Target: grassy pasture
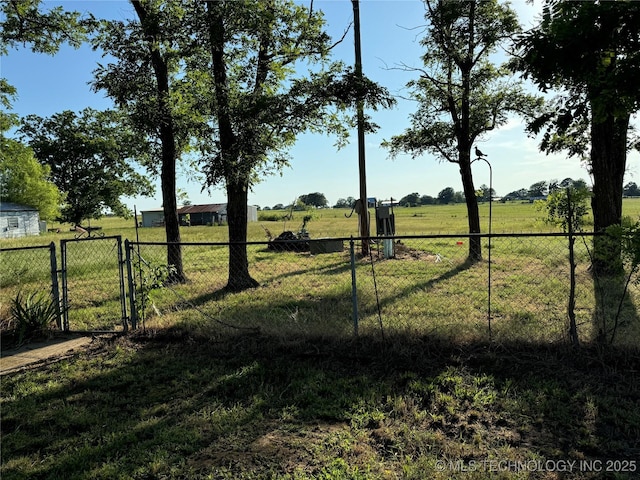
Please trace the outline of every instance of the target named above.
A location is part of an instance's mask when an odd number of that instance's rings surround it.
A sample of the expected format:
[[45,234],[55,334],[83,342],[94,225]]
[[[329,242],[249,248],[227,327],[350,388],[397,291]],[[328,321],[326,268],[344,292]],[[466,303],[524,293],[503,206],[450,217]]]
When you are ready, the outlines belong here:
[[[453,205],[433,205],[409,208],[405,207],[395,207],[396,227],[396,235],[464,234],[468,230],[465,204]],[[536,209],[535,204],[518,202],[494,202],[492,206],[492,233],[525,233],[558,232],[558,227],[545,223],[543,213]],[[312,238],[357,236],[357,217],[345,218],[351,211],[347,209],[320,209],[311,211],[312,219],[307,226]],[[267,238],[263,227],[268,228],[275,237],[284,230],[297,231],[302,223],[302,218],[310,212],[294,212],[294,219],[286,222],[280,221],[260,221],[248,224],[248,241],[263,241]],[[60,229],[60,233],[48,232],[40,236],[17,239],[0,239],[0,248],[7,248],[46,244],[52,241],[57,242],[61,239],[73,239],[75,232],[71,232],[68,224],[49,223],[48,229]],[[228,240],[227,227],[211,226],[193,226],[180,229],[183,242],[224,242]],[[102,226],[101,232],[108,236],[118,235],[136,241],[135,220],[112,217],[104,217],[92,222],[92,226]],[[139,240],[147,242],[165,242],[164,228],[160,227],[138,228]],[[634,220],[640,219],[640,198],[628,198],[623,200],[623,214]],[[480,205],[481,224],[485,233],[488,226],[489,204],[485,203]],[[276,215],[283,216],[289,212],[270,210],[261,213],[271,216]],[[375,228],[374,211],[370,208],[372,232]],[[587,216],[587,230],[593,221]]]
[[[325,255],[270,252],[265,245],[249,245],[251,273],[261,284],[260,288],[230,296],[219,291],[226,283],[228,250],[223,246],[186,246],[182,250],[189,283],[154,293],[153,302],[146,310],[148,327],[187,325],[209,336],[225,325],[243,328],[257,327],[269,334],[348,335],[353,331],[351,285],[348,251]],[[465,266],[466,238],[404,239],[395,259],[380,261],[378,247],[373,247],[374,269],[368,259],[358,258],[356,268],[358,284],[359,330],[363,334],[426,332],[448,338],[484,339],[487,335],[487,261],[469,267]],[[492,247],[492,334],[499,340],[529,339],[539,341],[554,341],[564,338],[568,279],[566,240],[552,237],[495,238]],[[106,239],[93,242],[69,242],[69,273],[70,323],[73,330],[110,330],[119,328],[120,308],[115,240]],[[465,205],[395,208],[398,234],[462,233],[466,230]],[[541,214],[529,203],[493,203],[493,232],[558,231],[541,219]],[[0,316],[7,318],[9,301],[21,289],[41,288],[48,283],[46,257],[29,262],[24,255],[3,254],[5,272],[22,271],[38,264],[43,273],[36,278],[10,274],[3,276]],[[597,298],[587,269],[588,258],[584,245],[578,245],[579,278],[578,315],[584,340],[591,341],[598,329],[593,310],[604,302]],[[346,210],[317,210],[308,226],[312,238],[331,236],[344,237],[355,234],[356,218],[345,218]],[[296,230],[303,213],[298,211],[286,225],[282,222],[257,222],[249,225],[249,241],[266,241],[264,226],[275,236],[284,228]],[[225,242],[227,233],[226,227],[183,227],[183,242]],[[107,237],[116,235],[135,240],[134,221],[107,217],[95,223]],[[637,316],[634,302],[627,302],[622,311],[627,326],[618,341],[637,346]],[[61,225],[62,233],[2,242],[1,246],[34,245],[74,236]],[[141,257],[157,266],[166,263],[163,246],[142,246]],[[141,241],[164,241],[163,228],[142,228],[137,231]],[[625,216],[640,217],[640,199],[624,199]],[[488,205],[481,205],[482,217],[487,221]],[[607,308],[616,309],[615,297]]]
[[[629,324],[623,328],[617,345],[628,347],[603,350],[591,344],[574,353],[565,344],[568,265],[565,239],[552,237],[494,238],[492,245],[492,290],[493,344],[487,343],[487,262],[465,265],[466,238],[404,239],[392,259],[379,259],[376,246],[369,258],[356,258],[360,320],[358,339],[352,336],[350,254],[273,253],[261,245],[248,246],[251,272],[262,286],[239,294],[224,294],[228,250],[223,246],[186,245],[182,251],[189,282],[151,294],[158,316],[149,305],[143,333],[94,341],[91,349],[59,362],[1,378],[0,407],[2,411],[0,476],[4,479],[269,479],[273,480],[484,479],[635,479],[640,471],[640,392],[639,323],[634,300],[621,306]],[[98,328],[120,312],[111,286],[115,271],[111,240],[69,243],[73,256],[70,296],[78,307],[72,328]],[[396,209],[398,234],[462,233],[466,230],[463,205]],[[595,335],[594,307],[617,309],[616,299],[599,299],[588,271],[588,255],[578,241],[578,322],[584,341]],[[24,265],[49,261],[45,251],[2,256],[1,302],[20,288],[46,288],[48,280],[27,274]],[[530,204],[495,204],[494,232],[549,231]],[[356,219],[344,219],[344,211],[320,210],[308,226],[312,237],[355,235]],[[184,242],[225,241],[224,227],[184,227]],[[135,239],[132,221],[106,218],[98,222],[105,234]],[[277,235],[284,227],[279,221],[250,224],[250,240],[265,240],[261,223]],[[165,248],[143,244],[140,255],[157,266],[165,262]],[[68,232],[2,243],[32,245],[74,237]],[[140,229],[140,241],[164,241],[162,228]],[[640,202],[625,199],[625,215],[638,219]],[[607,292],[614,295],[620,286],[607,284]],[[296,230],[301,213],[286,228]]]

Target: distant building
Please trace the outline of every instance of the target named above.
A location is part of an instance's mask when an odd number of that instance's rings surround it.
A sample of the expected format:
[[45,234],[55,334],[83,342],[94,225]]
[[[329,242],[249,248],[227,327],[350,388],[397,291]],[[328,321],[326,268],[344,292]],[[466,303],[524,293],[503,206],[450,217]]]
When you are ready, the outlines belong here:
[[37,209],[30,207],[13,203],[2,202],[0,205],[0,238],[15,238],[40,234],[40,222],[39,213]]
[[193,226],[202,225],[219,225],[226,222],[227,217],[226,204],[208,204],[204,205],[188,205],[177,210],[181,225],[189,225]]
[[[219,225],[227,222],[227,203],[223,204],[190,205],[179,207],[177,211],[179,219],[181,225],[189,225],[193,226],[200,225]],[[164,226],[164,212],[162,208],[142,211],[142,227],[149,227]],[[257,207],[249,204],[247,213],[248,215],[248,222],[253,222],[257,221]]]
[[164,212],[162,208],[142,211],[141,212],[142,219],[141,224],[142,227],[149,227],[164,226]]

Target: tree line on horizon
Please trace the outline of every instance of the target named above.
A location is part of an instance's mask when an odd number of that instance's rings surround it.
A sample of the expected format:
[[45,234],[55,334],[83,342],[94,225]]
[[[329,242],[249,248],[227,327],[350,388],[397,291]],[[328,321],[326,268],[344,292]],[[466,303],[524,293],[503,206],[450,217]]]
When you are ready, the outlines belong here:
[[[568,177],[561,181],[555,180],[534,182],[529,188],[524,188],[510,192],[503,196],[499,197],[493,188],[490,197],[489,186],[483,185],[475,192],[479,202],[488,202],[490,198],[501,202],[516,201],[529,201],[542,198],[561,189],[572,187],[578,189],[588,189],[587,182],[581,179],[575,180]],[[455,191],[452,187],[446,187],[435,197],[428,195],[422,195],[416,192],[404,196],[398,200],[392,199],[394,205],[405,207],[412,207],[428,205],[459,203],[465,203],[464,191]],[[279,203],[272,206],[257,207],[262,210],[272,210],[305,209],[303,207],[328,208],[329,204],[324,193],[315,192],[299,196],[295,203],[285,204]],[[634,182],[628,182],[623,189],[623,196],[628,197],[640,197],[640,187]],[[354,208],[357,199],[350,196],[345,198],[339,198],[331,208]]]

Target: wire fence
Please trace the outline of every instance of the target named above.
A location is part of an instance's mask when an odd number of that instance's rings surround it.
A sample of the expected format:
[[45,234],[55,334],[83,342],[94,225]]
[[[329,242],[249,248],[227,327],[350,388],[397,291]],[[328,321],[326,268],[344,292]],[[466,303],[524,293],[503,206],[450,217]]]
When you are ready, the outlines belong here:
[[[140,318],[168,324],[179,320],[202,326],[210,334],[218,330],[255,329],[277,335],[417,334],[433,334],[451,339],[491,338],[495,340],[534,340],[550,342],[567,339],[567,310],[570,288],[570,269],[567,236],[562,234],[502,235],[482,236],[483,261],[468,262],[468,235],[393,237],[391,249],[381,241],[372,244],[369,255],[362,257],[357,239],[325,239],[332,244],[330,253],[314,254],[313,240],[309,250],[294,247],[277,249],[265,241],[246,244],[249,273],[260,286],[233,294],[225,290],[229,276],[229,249],[227,244],[182,244],[186,283],[173,285],[150,292]],[[624,279],[600,281],[590,271],[590,236],[575,243],[576,281],[576,316],[581,338],[592,339],[611,326],[613,316],[628,334],[626,339],[638,339],[637,285],[634,281],[624,290]],[[166,263],[166,244],[139,243],[131,245],[137,257],[145,260],[141,272]]]
[[[56,249],[55,242],[47,245],[18,248],[0,249],[1,264],[0,273],[0,331],[6,331],[15,328],[14,321],[11,314],[11,308],[18,296],[24,297],[32,295],[41,295],[55,302],[58,298],[57,284]],[[60,317],[58,319],[58,329],[62,326]]]
[[[127,326],[149,328],[185,324],[210,336],[235,331],[256,331],[284,337],[374,335],[389,336],[397,334],[433,335],[451,340],[533,341],[552,342],[567,340],[570,275],[568,236],[563,234],[481,234],[482,261],[468,261],[470,235],[405,236],[377,240],[369,245],[369,254],[362,256],[360,239],[334,238],[311,240],[293,240],[287,243],[250,242],[245,245],[248,269],[233,270],[227,243],[181,243],[185,282],[170,282],[166,243],[124,242],[124,253],[118,237],[68,241],[61,246],[62,258],[56,259],[55,246],[2,250],[3,270],[0,286],[0,313],[4,326],[10,317],[8,306],[19,290],[45,290],[68,312],[61,327],[72,330],[124,330]],[[590,270],[592,236],[575,237],[576,286],[575,313],[580,337],[587,341],[615,331],[620,342],[637,344],[640,333],[637,275],[599,278]],[[258,286],[237,292],[226,289],[231,277],[247,273]]]
[[128,316],[126,308],[125,279],[123,264],[122,239],[118,236],[99,236],[83,239],[65,240],[61,241],[60,275],[64,323],[65,330],[88,331],[120,331],[125,329]]

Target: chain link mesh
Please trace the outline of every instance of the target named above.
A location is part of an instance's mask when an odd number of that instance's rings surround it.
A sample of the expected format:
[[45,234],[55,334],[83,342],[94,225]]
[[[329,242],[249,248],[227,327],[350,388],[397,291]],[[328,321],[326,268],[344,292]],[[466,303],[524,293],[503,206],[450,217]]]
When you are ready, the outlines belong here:
[[113,331],[119,331],[123,329],[122,321],[123,313],[122,305],[125,300],[122,296],[120,268],[121,245],[119,237],[98,237],[89,239],[63,241],[61,247],[65,258],[64,273],[66,284],[61,287],[66,293],[66,304],[68,328],[72,330]]
[[[482,237],[482,260],[469,262],[469,235],[413,236],[371,242],[368,254],[362,257],[360,240],[324,239],[332,245],[327,254],[305,243],[277,248],[265,241],[246,244],[248,273],[258,286],[238,292],[226,289],[230,276],[242,275],[242,271],[230,270],[229,245],[221,243],[181,245],[186,283],[168,283],[167,245],[162,243],[130,243],[132,278],[128,280],[136,292],[135,310],[143,326],[160,327],[185,323],[210,335],[231,331],[255,331],[284,336],[347,336],[355,334],[392,335],[396,333],[439,336],[449,339],[471,340],[491,337],[496,341],[532,340],[546,342],[566,340],[568,333],[568,306],[570,287],[568,236],[551,234],[521,235],[502,234]],[[88,240],[72,240],[61,243],[66,261],[62,290],[66,290],[70,330],[120,330],[127,311],[122,302],[127,289],[120,275],[119,237],[107,237]],[[636,272],[629,277],[599,278],[590,270],[592,237],[575,237],[575,311],[580,337],[590,340],[617,332],[619,341],[636,341],[640,332],[638,317],[638,280]],[[11,302],[19,291],[52,291],[50,246],[2,250],[2,275],[0,279],[0,316],[5,330]]]
[[[339,239],[345,249],[338,252],[314,255],[307,251],[274,251],[265,243],[247,243],[249,274],[260,286],[237,293],[227,292],[225,288],[229,276],[228,245],[182,245],[186,282],[151,292],[144,316],[159,324],[183,321],[198,324],[210,334],[218,328],[256,329],[273,334],[351,335],[355,331],[353,308],[357,308],[357,332],[365,334],[433,334],[451,339],[470,339],[487,338],[489,330],[494,341],[532,340],[548,342],[565,340],[568,332],[567,310],[570,285],[568,237],[560,235],[496,235],[482,239],[483,259],[476,262],[468,262],[468,236],[395,237],[391,256],[383,241],[372,242],[368,256],[359,255],[360,244],[356,242],[354,260],[352,265],[348,239]],[[576,316],[582,338],[595,338],[604,320],[612,318],[620,306],[619,319],[621,324],[637,329],[637,285],[632,281],[625,301],[621,303],[623,288],[612,289],[610,280],[598,282],[590,272],[589,239],[577,239],[575,243],[576,280]],[[150,266],[166,264],[166,246],[139,244],[134,249],[145,260],[137,274],[140,279],[149,275]],[[355,275],[355,296],[352,283],[352,270]]]
[[46,293],[52,301],[56,300],[52,287],[51,260],[52,248],[54,252],[56,247],[52,244],[47,246],[5,249],[0,250],[1,263],[0,276],[0,327],[2,331],[10,330],[14,327],[10,312],[12,303],[21,292],[23,297],[42,292]]

